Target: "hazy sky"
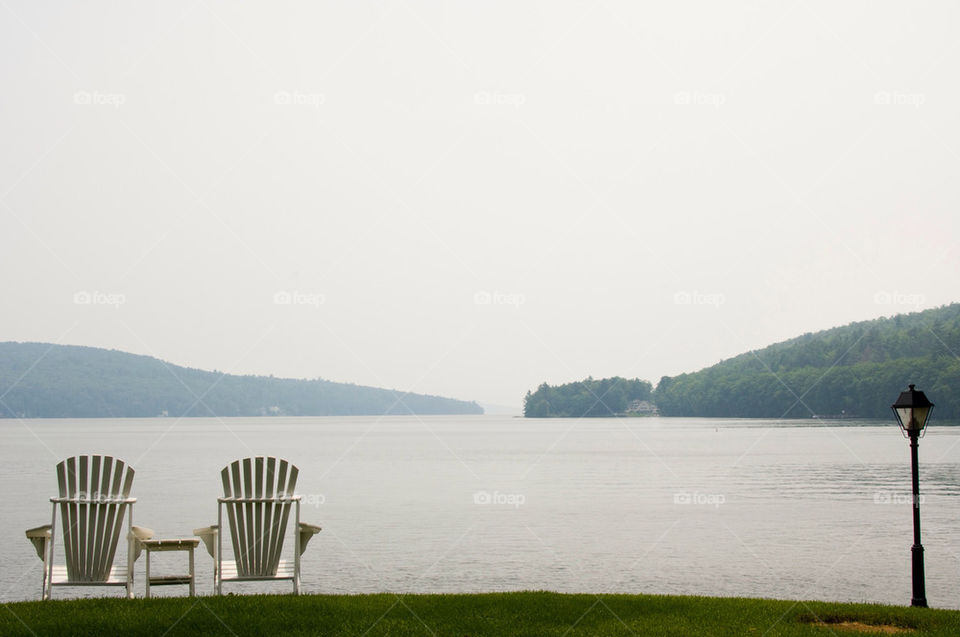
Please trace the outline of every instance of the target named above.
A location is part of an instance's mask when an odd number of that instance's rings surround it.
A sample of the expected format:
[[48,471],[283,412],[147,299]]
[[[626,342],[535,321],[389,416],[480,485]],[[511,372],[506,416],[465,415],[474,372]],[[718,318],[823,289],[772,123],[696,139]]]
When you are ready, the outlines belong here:
[[81,3],[4,1],[0,2],[0,340],[44,341],[122,349],[204,369],[352,382],[516,406],[536,384],[618,375],[656,380],[809,331],[960,300],[960,125],[960,39],[957,34],[960,6],[951,2],[523,2],[232,3],[223,2]]

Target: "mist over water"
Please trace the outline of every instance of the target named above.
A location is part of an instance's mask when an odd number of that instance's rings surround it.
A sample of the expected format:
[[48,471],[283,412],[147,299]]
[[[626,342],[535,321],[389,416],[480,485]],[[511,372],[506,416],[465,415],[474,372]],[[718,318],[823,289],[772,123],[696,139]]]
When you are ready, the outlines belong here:
[[[0,601],[39,598],[41,565],[22,531],[50,521],[49,497],[56,492],[54,464],[66,456],[93,452],[116,455],[136,468],[134,523],[154,529],[159,537],[189,537],[193,528],[215,523],[220,469],[232,460],[251,455],[277,455],[299,465],[303,520],[324,527],[303,556],[303,589],[310,593],[461,592],[538,589],[572,592],[676,593],[880,602],[909,605],[911,525],[908,445],[892,423],[633,418],[629,419],[529,420],[500,416],[447,417],[58,420],[0,422],[0,495],[7,504],[0,528]],[[931,606],[960,608],[960,428],[932,426],[920,444],[923,540],[926,551],[927,593]],[[211,593],[213,561],[201,548],[197,553],[198,593]],[[289,591],[288,584],[225,585],[225,592]],[[112,594],[108,589],[57,588],[55,597]],[[167,554],[152,563],[154,569],[180,570],[181,555]],[[143,561],[137,562],[137,595],[143,595]],[[158,595],[183,594],[179,586],[154,591]]]

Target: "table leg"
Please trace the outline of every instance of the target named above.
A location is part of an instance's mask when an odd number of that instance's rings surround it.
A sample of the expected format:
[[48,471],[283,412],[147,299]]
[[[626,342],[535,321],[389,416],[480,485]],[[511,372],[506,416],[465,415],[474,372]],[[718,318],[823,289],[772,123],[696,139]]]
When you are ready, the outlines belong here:
[[145,590],[145,598],[150,598],[150,581],[151,577],[150,572],[150,554],[151,552],[149,548],[145,548],[145,575],[146,579]]
[[189,574],[190,578],[189,583],[189,594],[192,598],[195,594],[195,577],[194,554],[194,548],[191,546],[189,550]]

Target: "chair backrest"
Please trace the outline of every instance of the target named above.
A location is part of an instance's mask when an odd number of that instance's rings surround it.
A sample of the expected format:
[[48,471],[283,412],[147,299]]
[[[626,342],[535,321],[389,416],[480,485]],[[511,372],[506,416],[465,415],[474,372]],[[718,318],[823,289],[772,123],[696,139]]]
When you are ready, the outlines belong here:
[[[235,461],[223,469],[221,473],[224,492],[223,502],[227,512],[238,576],[276,576],[279,563],[298,474],[298,468],[285,460],[272,457],[254,457]],[[231,498],[238,498],[245,501],[231,502]]]
[[109,456],[89,455],[68,458],[57,465],[57,477],[60,497],[55,501],[59,504],[67,572],[70,581],[107,581],[112,567],[134,476],[134,470],[122,461]]

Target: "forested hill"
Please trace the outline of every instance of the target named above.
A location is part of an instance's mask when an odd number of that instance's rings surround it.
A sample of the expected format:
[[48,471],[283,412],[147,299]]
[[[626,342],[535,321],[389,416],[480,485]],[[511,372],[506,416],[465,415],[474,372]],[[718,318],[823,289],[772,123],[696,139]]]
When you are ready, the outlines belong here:
[[915,383],[936,406],[932,416],[936,419],[960,419],[960,303],[916,313],[861,322],[802,336],[732,358],[700,371],[661,379],[653,397],[662,415],[720,417],[808,418],[814,415],[883,418],[891,418],[890,406],[908,383]]
[[257,376],[238,376],[181,367],[150,357],[96,348],[35,343],[0,342],[0,417],[150,417],[165,414],[171,417],[190,416],[245,416],[278,415],[303,416],[409,414],[480,414],[484,411],[474,402],[319,380],[299,380]]

